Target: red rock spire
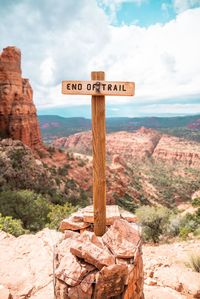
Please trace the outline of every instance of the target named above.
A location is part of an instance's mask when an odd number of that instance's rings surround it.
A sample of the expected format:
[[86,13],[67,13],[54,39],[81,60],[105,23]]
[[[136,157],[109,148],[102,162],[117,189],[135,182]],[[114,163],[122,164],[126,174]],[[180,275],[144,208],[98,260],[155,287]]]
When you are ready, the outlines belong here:
[[6,47],[0,55],[0,137],[9,138],[20,140],[25,144],[34,149],[40,148],[42,146],[42,142],[40,130],[36,112],[35,106],[33,102],[33,92],[30,84],[28,79],[22,78],[21,73],[21,51],[15,47]]

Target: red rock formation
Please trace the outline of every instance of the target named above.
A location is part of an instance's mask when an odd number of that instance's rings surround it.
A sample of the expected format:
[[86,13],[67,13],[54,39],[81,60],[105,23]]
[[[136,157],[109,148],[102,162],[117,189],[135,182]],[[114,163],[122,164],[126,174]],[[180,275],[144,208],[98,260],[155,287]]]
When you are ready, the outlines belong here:
[[[142,128],[136,132],[125,132],[125,131],[107,134],[106,138],[106,142],[107,154],[109,156],[117,155],[126,159],[139,158],[143,158],[151,156],[160,139],[161,135],[160,133],[156,131],[151,129]],[[53,145],[57,147],[64,147],[71,150],[75,152],[86,153],[91,153],[92,142],[92,138],[91,131],[77,133],[68,137],[59,138],[53,142]]]
[[21,73],[21,54],[20,50],[14,47],[6,47],[0,55],[0,137],[8,138],[8,137],[16,140],[20,140],[27,145],[33,149],[40,148],[42,144],[41,136],[35,106],[33,102],[33,91],[30,84],[28,79],[22,78]]
[[176,137],[171,136],[167,135],[163,135],[154,151],[153,156],[154,160],[161,160],[168,163],[169,164],[173,164],[177,162],[181,163],[184,165],[196,168],[200,168],[200,144],[197,142],[190,141]]
[[[107,134],[106,139],[107,154],[112,160],[114,164],[118,163],[124,166],[124,163],[133,162],[135,159],[141,161],[145,158],[151,157],[155,160],[160,160],[170,165],[178,162],[185,166],[190,166],[196,168],[200,168],[200,146],[199,142],[189,141],[185,139],[163,134],[151,129],[147,129],[142,127],[142,128],[135,132],[119,132]],[[90,153],[91,151],[92,140],[91,131],[74,134],[70,136],[57,139],[52,143],[57,147],[63,147],[74,152],[85,153]],[[118,162],[123,160],[124,162]]]

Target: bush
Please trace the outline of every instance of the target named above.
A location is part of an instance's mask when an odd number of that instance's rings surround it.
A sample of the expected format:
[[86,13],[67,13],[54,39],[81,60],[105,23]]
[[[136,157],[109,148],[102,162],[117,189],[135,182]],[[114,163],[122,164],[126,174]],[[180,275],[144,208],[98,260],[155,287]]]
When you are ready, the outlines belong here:
[[188,236],[191,231],[188,227],[181,227],[180,229],[179,236],[181,239],[186,240]]
[[172,214],[169,220],[169,224],[167,226],[167,235],[170,237],[174,237],[179,235],[180,231],[180,225],[182,220],[182,216],[180,216],[182,215]]
[[44,227],[48,220],[47,216],[50,210],[48,201],[40,195],[31,191],[27,190],[23,190],[19,191],[6,191],[0,193],[0,211],[3,216],[11,216],[16,219],[20,219],[22,221],[24,228],[34,232],[39,230]]
[[169,224],[171,212],[169,209],[162,207],[154,207],[144,206],[136,210],[136,214],[142,226],[142,235],[144,240],[147,241],[152,241],[156,244],[159,240],[161,235],[166,231],[167,231],[167,225]]
[[189,233],[193,233],[194,235],[198,235],[200,230],[200,208],[198,208],[193,214],[189,213],[188,213],[182,217],[180,224],[180,231],[179,235],[182,239],[186,239],[188,237]]
[[65,164],[63,167],[59,167],[58,170],[58,175],[62,176],[66,176],[68,174],[68,170],[70,167],[70,165],[69,164]]
[[193,254],[192,256],[191,254],[189,261],[189,265],[193,270],[194,271],[200,273],[200,254]]
[[17,219],[14,219],[10,216],[3,217],[0,213],[0,230],[2,230],[17,237],[23,234],[29,232],[23,229],[21,220]]
[[66,204],[62,206],[60,205],[51,205],[50,207],[50,211],[48,215],[49,220],[49,224],[47,226],[52,229],[58,229],[61,221],[68,216],[77,210],[77,207],[72,206],[70,203],[66,203]]

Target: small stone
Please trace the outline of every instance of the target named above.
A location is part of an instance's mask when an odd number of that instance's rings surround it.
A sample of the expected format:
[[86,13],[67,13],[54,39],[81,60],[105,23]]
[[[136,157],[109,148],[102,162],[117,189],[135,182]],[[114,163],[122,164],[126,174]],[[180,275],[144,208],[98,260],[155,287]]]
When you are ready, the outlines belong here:
[[157,285],[157,281],[156,280],[151,278],[152,277],[148,277],[145,281],[145,285],[146,284],[150,286],[154,286]]

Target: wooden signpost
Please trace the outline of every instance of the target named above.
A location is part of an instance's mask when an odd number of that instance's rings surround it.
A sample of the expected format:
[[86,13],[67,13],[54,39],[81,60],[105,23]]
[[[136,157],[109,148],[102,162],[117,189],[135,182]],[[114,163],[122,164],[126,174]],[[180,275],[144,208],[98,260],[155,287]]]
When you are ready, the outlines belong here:
[[105,76],[104,72],[91,72],[91,81],[62,81],[62,94],[79,95],[92,95],[92,126],[93,148],[93,195],[94,217],[94,231],[97,236],[101,236],[105,233],[106,227],[106,148],[105,143],[106,135],[105,112],[105,95],[114,96],[134,96],[135,84],[132,82],[119,82],[105,81]]

